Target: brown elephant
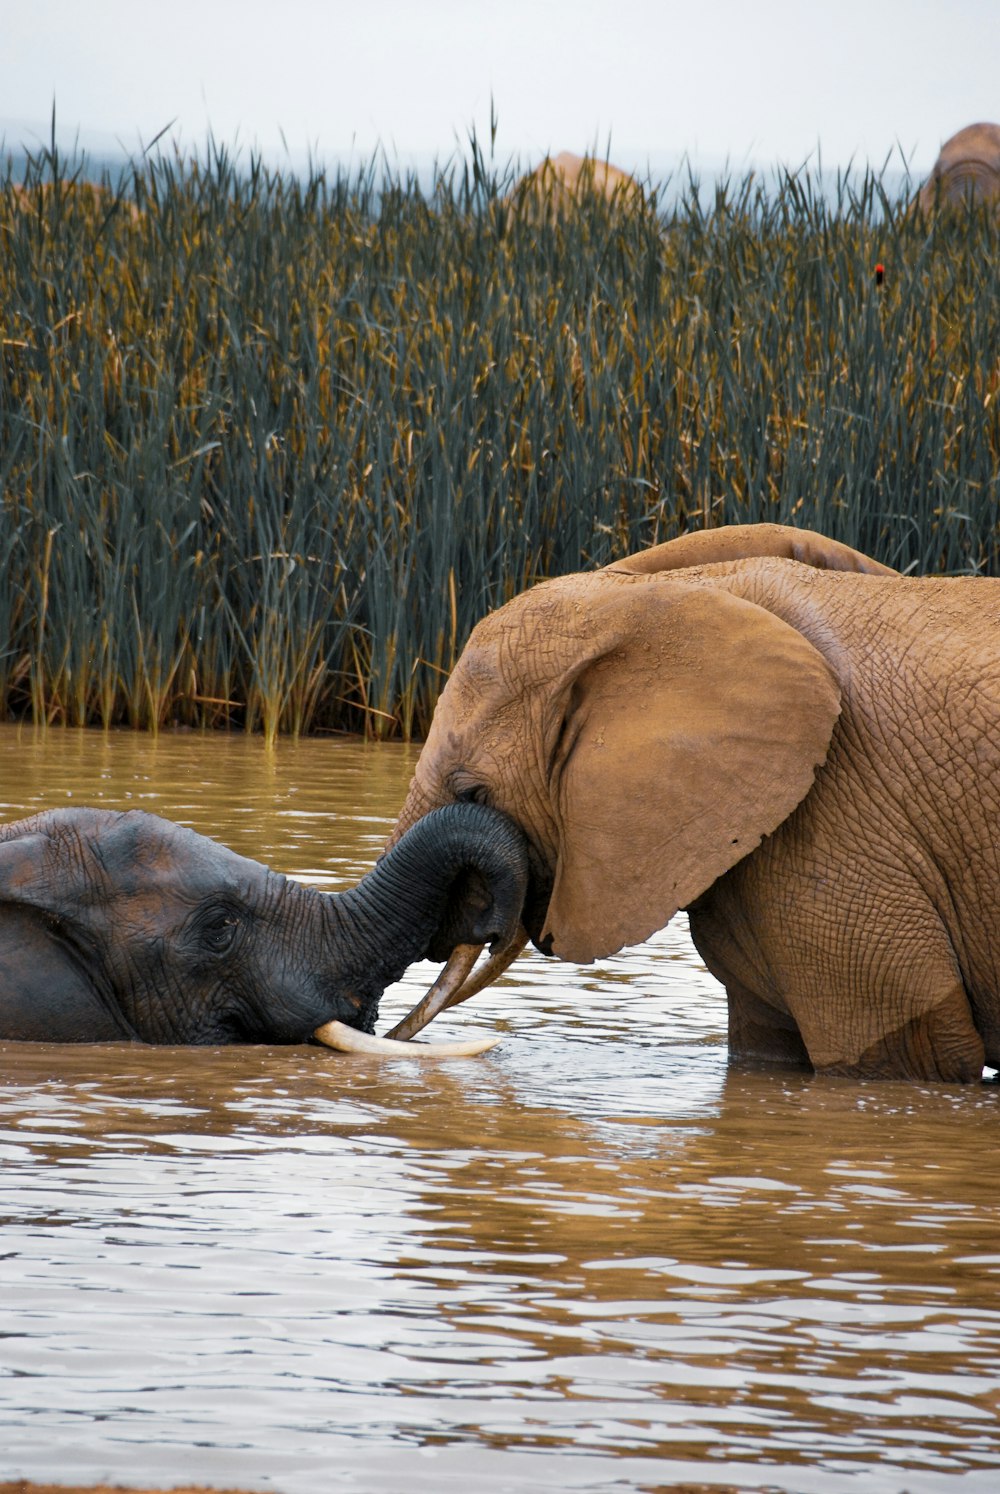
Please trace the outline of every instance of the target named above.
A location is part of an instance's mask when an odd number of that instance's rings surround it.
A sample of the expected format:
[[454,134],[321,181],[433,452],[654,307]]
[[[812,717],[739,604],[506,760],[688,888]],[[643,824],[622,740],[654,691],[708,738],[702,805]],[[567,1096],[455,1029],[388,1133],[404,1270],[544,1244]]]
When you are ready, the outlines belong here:
[[967,126],[951,137],[942,147],[928,180],[919,194],[920,207],[926,212],[936,205],[961,206],[969,197],[983,201],[1000,201],[1000,124],[981,122]]
[[[586,963],[644,939],[685,908],[699,953],[727,989],[731,1055],[805,1063],[834,1074],[973,1081],[1000,1055],[1000,580],[905,577],[817,534],[762,524],[690,535],[591,573],[550,580],[519,596],[477,625],[440,700],[395,832],[399,837],[435,807],[466,799],[503,809],[528,836],[530,872],[521,933],[544,952]],[[474,977],[422,1002],[396,1031],[407,1037],[440,1009],[482,987]]]
[[142,219],[142,212],[135,202],[107,184],[71,179],[54,183],[50,181],[37,181],[29,185],[12,181],[0,186],[0,192],[9,191],[11,207],[19,213],[49,215],[54,204],[58,204],[60,214],[70,209],[97,220],[109,219],[114,214],[119,214],[137,223]]
[[608,200],[627,204],[643,201],[642,189],[631,175],[607,161],[588,156],[582,157],[564,150],[553,157],[547,156],[536,169],[520,181],[515,191],[516,201],[526,204],[546,200],[559,209],[591,192]]

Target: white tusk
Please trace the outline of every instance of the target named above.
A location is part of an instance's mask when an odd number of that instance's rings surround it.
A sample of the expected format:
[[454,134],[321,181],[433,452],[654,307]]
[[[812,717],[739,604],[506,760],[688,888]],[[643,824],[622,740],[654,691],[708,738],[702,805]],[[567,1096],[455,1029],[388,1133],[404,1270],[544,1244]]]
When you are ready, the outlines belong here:
[[462,988],[484,946],[464,944],[455,946],[444,968],[432,986],[421,1000],[388,1034],[389,1039],[407,1040],[411,1038],[451,1003],[451,999]]
[[362,1032],[338,1021],[331,1021],[318,1028],[313,1035],[319,1042],[341,1052],[366,1055],[397,1056],[425,1059],[475,1056],[489,1050],[501,1040],[493,1037],[438,1043],[415,1043],[376,1036]]

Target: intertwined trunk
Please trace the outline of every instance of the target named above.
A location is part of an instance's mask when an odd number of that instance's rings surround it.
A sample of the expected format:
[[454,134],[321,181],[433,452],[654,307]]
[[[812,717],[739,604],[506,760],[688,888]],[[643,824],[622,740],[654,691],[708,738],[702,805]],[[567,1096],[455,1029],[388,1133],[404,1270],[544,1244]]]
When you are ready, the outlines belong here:
[[382,990],[401,977],[410,964],[427,956],[445,960],[455,946],[492,944],[509,939],[518,929],[527,883],[527,852],[523,834],[507,817],[488,807],[463,803],[446,806],[423,817],[385,853],[374,869],[354,888],[327,900],[327,931],[338,973],[338,985],[349,992],[358,1016],[347,1018],[355,1025],[371,1031]]

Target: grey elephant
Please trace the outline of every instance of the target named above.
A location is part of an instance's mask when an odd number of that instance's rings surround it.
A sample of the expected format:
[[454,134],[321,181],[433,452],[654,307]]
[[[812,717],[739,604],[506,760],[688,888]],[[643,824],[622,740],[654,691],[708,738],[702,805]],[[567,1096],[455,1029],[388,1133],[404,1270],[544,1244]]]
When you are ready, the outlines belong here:
[[[520,935],[546,953],[585,963],[645,939],[686,908],[696,947],[727,990],[731,1055],[808,1064],[834,1074],[973,1081],[1000,1056],[1000,580],[906,577],[818,534],[764,524],[693,534],[596,571],[543,582],[478,624],[440,699],[396,829],[400,838],[439,806],[463,800],[492,805],[510,816],[527,836],[530,873]],[[415,1033],[443,1004],[428,995],[398,1027],[400,1037]],[[473,975],[450,988],[443,1005],[466,999],[484,980]]]
[[926,212],[936,205],[960,206],[970,198],[988,202],[1000,202],[1000,124],[981,122],[964,128],[951,137],[942,147],[929,178],[919,194],[920,207]]
[[353,889],[333,896],[305,887],[182,826],[148,813],[81,809],[52,810],[0,828],[0,1038],[68,1042],[140,1041],[165,1044],[298,1043],[328,1031],[371,1033],[381,993],[414,959],[429,953],[444,960],[457,943],[509,938],[518,921],[527,877],[523,837],[504,817],[465,806],[404,839]]

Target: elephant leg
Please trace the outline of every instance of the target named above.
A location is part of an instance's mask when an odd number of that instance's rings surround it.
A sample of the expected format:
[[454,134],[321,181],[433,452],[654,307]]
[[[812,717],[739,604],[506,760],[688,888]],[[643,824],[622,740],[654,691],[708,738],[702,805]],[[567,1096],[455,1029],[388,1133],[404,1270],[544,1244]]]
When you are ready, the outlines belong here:
[[788,1064],[800,1067],[810,1067],[809,1055],[794,1017],[769,1004],[734,979],[726,983],[728,1003],[728,1040],[730,1060],[745,1060]]
[[854,1061],[823,1064],[818,1071],[858,1078],[904,1078],[923,1081],[976,1082],[981,1078],[986,1057],[984,1044],[973,1024],[971,1008],[964,988],[956,983],[940,1003],[930,1008],[872,1044]]
[[690,931],[697,949],[711,974],[726,987],[728,1006],[728,1043],[730,1060],[742,1060],[810,1067],[810,1057],[797,1022],[789,1010],[763,998],[753,987],[763,984],[767,989],[766,978],[752,952],[725,916],[718,917],[714,899],[707,895],[689,910]]
[[[980,1078],[986,1057],[948,934],[931,904],[903,884],[898,890],[889,937],[871,938],[867,927],[890,927],[885,917],[876,923],[880,889],[852,888],[841,867],[833,884],[845,894],[844,910],[809,897],[809,880],[801,877],[783,899],[770,899],[771,882],[732,872],[690,910],[691,931],[700,954],[711,972],[727,986],[733,1055],[801,1061],[803,1050],[816,1072],[857,1077],[904,1078],[929,1081],[974,1082]],[[852,912],[857,907],[873,910],[862,920]]]

